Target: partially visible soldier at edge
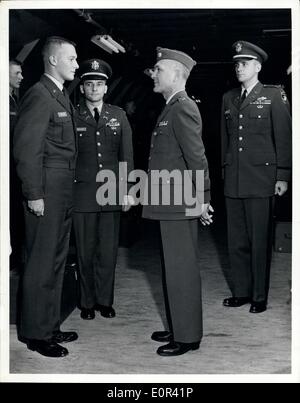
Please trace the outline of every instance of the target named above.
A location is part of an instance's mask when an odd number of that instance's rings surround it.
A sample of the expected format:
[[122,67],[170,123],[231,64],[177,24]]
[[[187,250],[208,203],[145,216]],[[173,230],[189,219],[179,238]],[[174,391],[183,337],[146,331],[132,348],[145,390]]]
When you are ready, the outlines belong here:
[[10,241],[11,245],[10,266],[11,270],[21,271],[24,263],[24,217],[22,203],[22,193],[21,184],[16,171],[15,163],[13,157],[13,135],[18,113],[19,104],[18,99],[18,92],[23,78],[22,63],[16,60],[9,60],[9,91],[10,125],[9,133],[10,133],[9,141],[10,143],[9,147],[10,155]]

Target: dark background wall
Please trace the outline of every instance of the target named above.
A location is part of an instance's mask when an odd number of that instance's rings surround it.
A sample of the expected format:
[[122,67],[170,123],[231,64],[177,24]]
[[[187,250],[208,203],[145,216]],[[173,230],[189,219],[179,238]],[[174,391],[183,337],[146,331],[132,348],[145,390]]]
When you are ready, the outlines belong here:
[[[38,79],[43,71],[43,67],[40,52],[46,37],[52,35],[61,35],[77,43],[78,62],[94,57],[102,58],[111,64],[114,72],[106,101],[124,107],[127,101],[134,100],[137,108],[135,114],[130,118],[134,128],[134,142],[137,167],[146,168],[148,149],[151,133],[156,117],[163,105],[163,98],[152,91],[152,80],[142,72],[155,64],[155,50],[157,46],[167,47],[185,51],[197,61],[197,65],[193,70],[187,85],[188,94],[196,98],[203,120],[203,136],[211,173],[213,202],[219,211],[223,211],[219,127],[222,94],[231,87],[236,85],[231,58],[231,44],[237,40],[246,40],[257,44],[267,51],[269,58],[259,78],[264,84],[283,84],[290,100],[292,95],[290,77],[287,73],[291,58],[291,14],[289,9],[141,9],[91,9],[87,10],[65,9],[10,9],[10,58],[16,57],[25,44],[36,39],[40,40],[26,59],[23,66],[24,76],[20,96]],[[94,34],[109,34],[126,48],[126,54],[109,54],[89,41]],[[291,192],[282,199],[278,214],[288,219],[291,215]],[[70,87],[74,103],[78,102],[78,89],[73,82]]]

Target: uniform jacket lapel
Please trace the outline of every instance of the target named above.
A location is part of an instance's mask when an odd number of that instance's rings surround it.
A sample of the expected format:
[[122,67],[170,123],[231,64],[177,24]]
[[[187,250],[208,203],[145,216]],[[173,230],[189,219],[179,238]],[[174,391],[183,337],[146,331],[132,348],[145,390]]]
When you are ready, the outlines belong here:
[[86,106],[84,101],[81,101],[79,105],[79,111],[78,111],[80,119],[84,121],[85,123],[90,125],[94,127],[96,127],[97,124],[88,107]]
[[84,101],[81,101],[79,105],[79,115],[80,119],[84,121],[87,124],[95,128],[101,129],[102,127],[106,125],[109,120],[109,110],[108,106],[104,103],[103,103],[98,123],[95,121],[94,117],[87,106],[86,105]]
[[241,110],[245,108],[246,107],[257,98],[261,91],[263,87],[263,86],[259,81],[255,87],[254,87],[250,93],[246,98],[242,104],[240,108]]
[[236,88],[234,92],[233,90],[232,98],[232,102],[234,106],[238,109],[239,109],[240,95],[241,92],[239,88]]
[[48,76],[43,75],[40,80],[42,84],[46,87],[49,92],[64,108],[66,110],[73,116],[73,112],[72,105],[67,94],[65,97],[61,90],[57,87],[53,81],[47,77]]
[[103,103],[99,119],[98,123],[98,127],[99,129],[106,125],[108,123],[109,119],[109,110],[108,106],[104,103]]
[[157,120],[157,125],[160,121],[164,120],[163,119],[171,108],[171,106],[175,103],[178,98],[183,96],[187,96],[187,94],[185,91],[181,91],[174,95],[174,96],[168,104],[166,104],[163,110],[159,116]]

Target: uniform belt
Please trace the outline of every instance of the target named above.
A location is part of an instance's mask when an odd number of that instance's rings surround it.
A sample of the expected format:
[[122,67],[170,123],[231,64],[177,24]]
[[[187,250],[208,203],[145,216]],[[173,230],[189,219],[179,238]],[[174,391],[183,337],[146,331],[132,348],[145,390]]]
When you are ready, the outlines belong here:
[[46,167],[57,168],[67,169],[74,170],[75,168],[75,161],[73,160],[67,161],[59,160],[55,160],[47,159],[49,160],[45,160],[43,165]]

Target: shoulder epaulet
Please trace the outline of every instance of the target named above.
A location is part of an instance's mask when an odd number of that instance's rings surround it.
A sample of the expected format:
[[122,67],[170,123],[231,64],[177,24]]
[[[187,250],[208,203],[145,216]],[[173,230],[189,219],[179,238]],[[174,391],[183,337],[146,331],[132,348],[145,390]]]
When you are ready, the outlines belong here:
[[262,85],[265,87],[263,88],[274,88],[281,89],[284,87],[281,85],[277,85],[267,84]]
[[189,101],[193,101],[192,99],[187,96],[181,96],[177,98],[177,101],[180,102]]
[[283,103],[286,104],[288,102],[286,93],[284,89],[284,85],[264,85],[265,88],[275,88],[280,91],[280,93]]
[[124,110],[122,108],[116,105],[108,104],[109,103],[105,104],[109,107],[115,108],[120,110]]

